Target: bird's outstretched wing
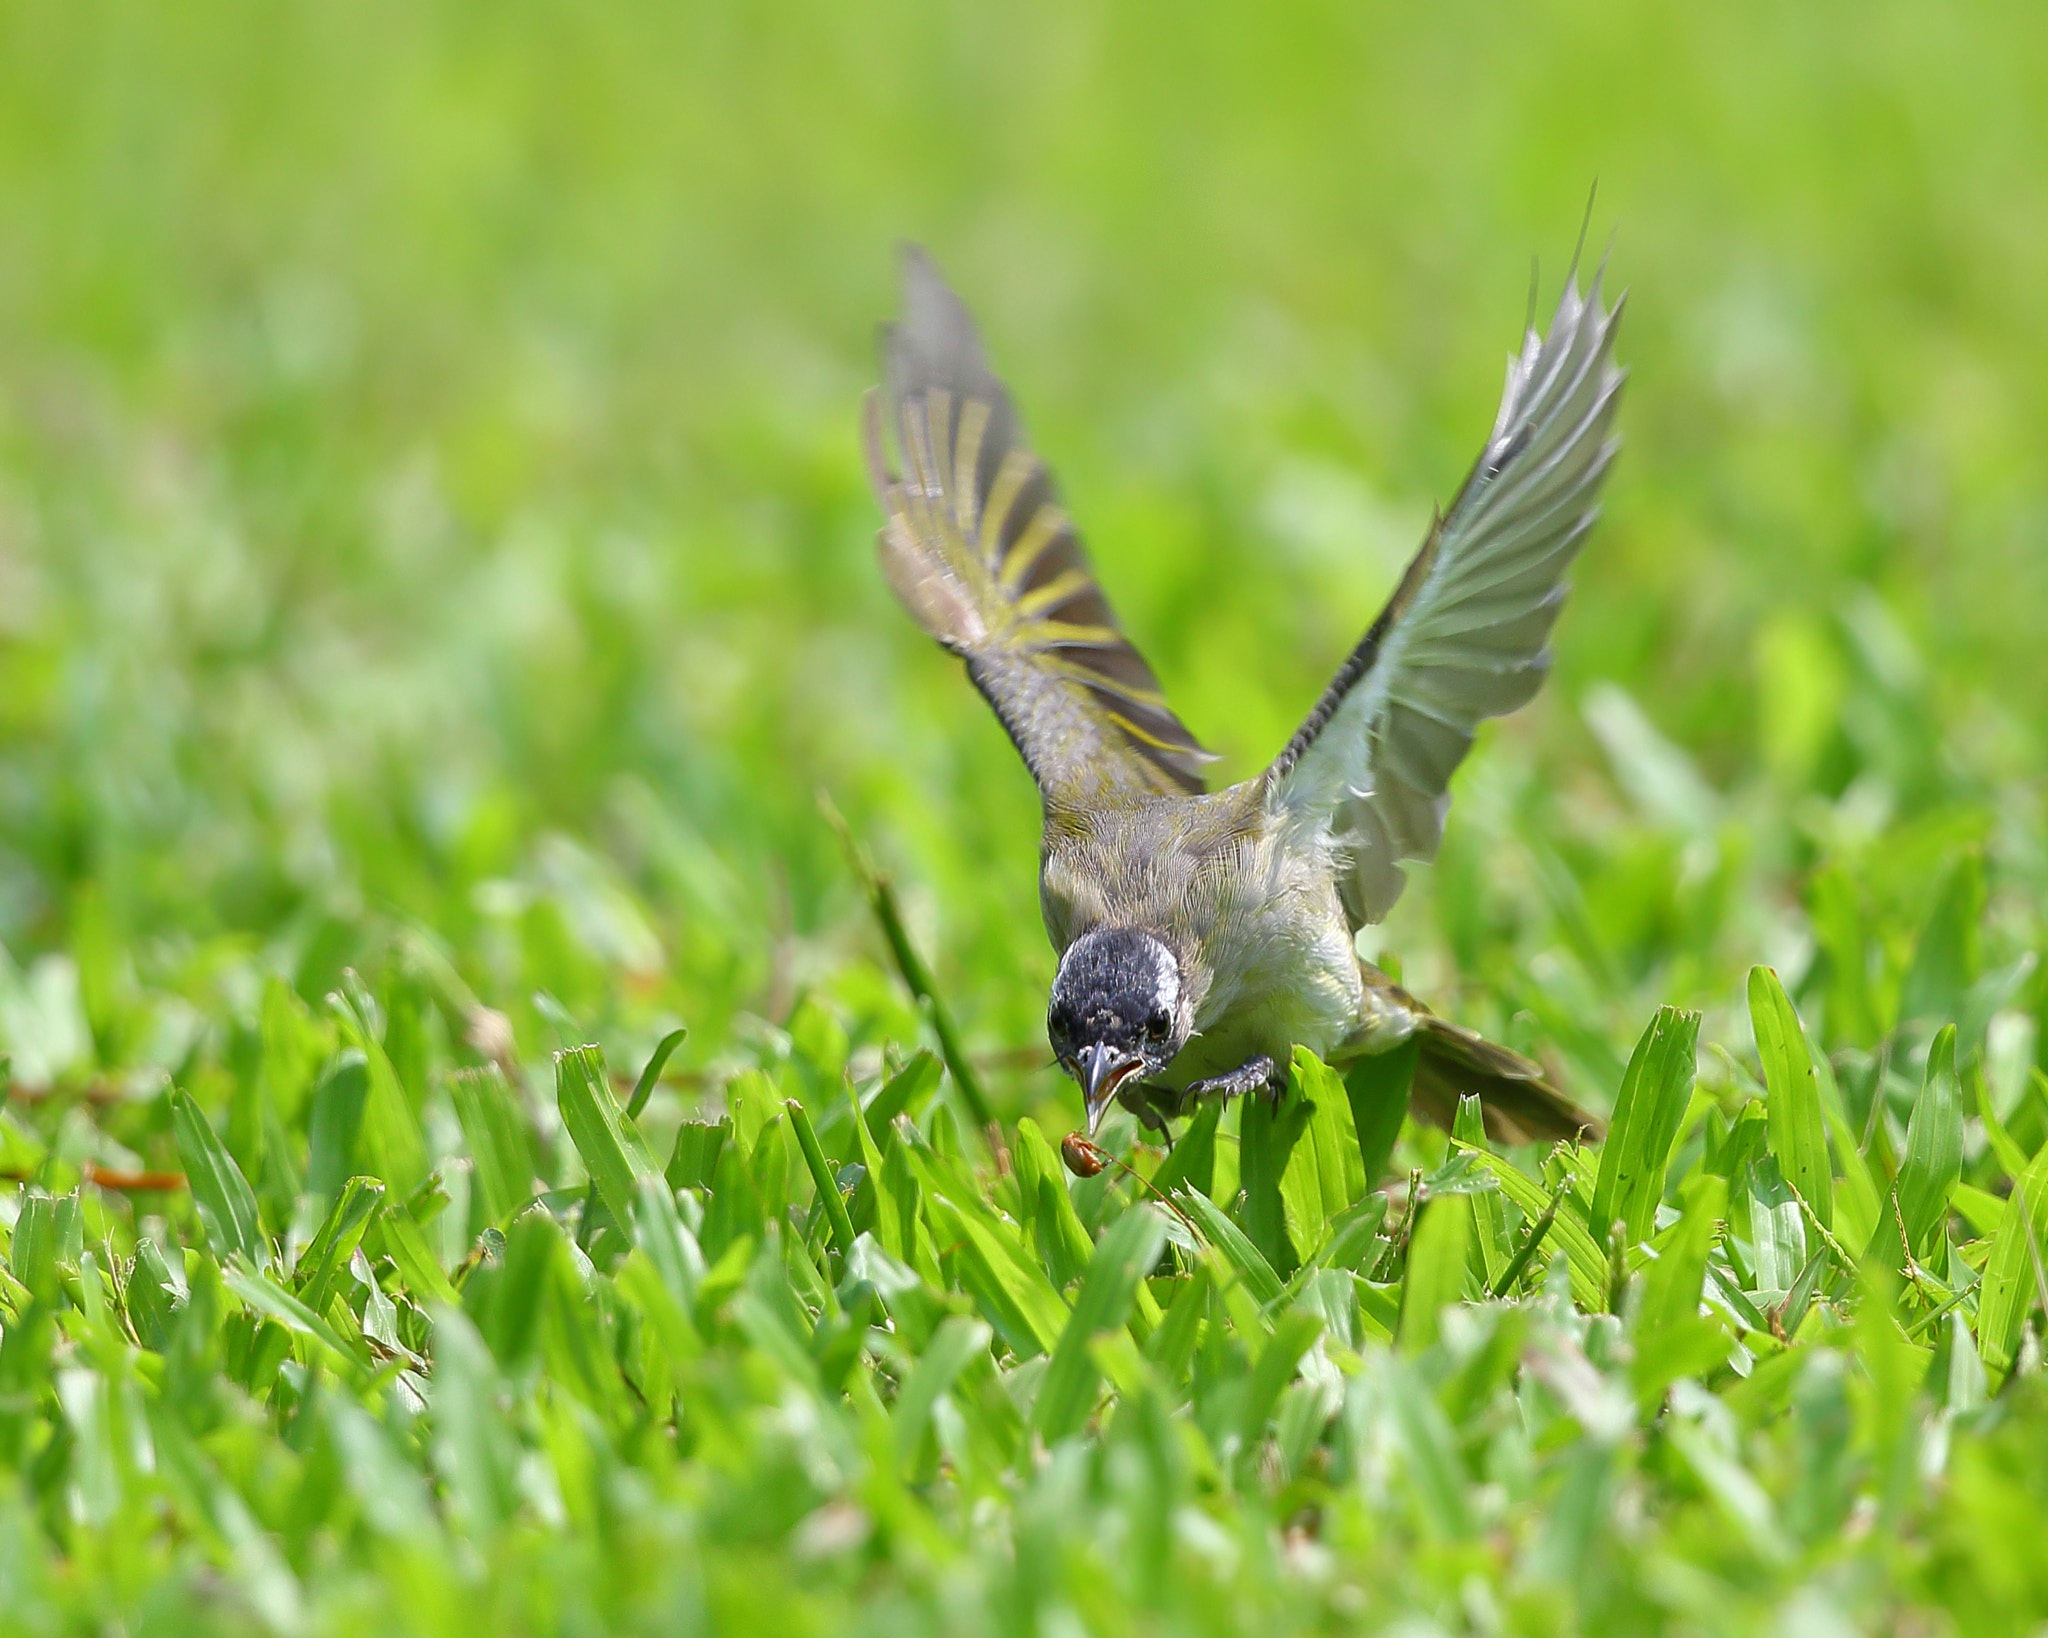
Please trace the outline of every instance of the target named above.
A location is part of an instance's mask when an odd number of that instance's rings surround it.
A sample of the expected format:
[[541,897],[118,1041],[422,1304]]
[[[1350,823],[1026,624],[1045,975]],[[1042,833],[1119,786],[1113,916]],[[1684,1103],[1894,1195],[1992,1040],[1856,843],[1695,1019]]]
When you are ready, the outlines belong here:
[[1490,439],[1447,513],[1440,514],[1387,605],[1265,777],[1268,807],[1284,822],[1333,841],[1340,858],[1340,890],[1354,926],[1379,921],[1404,887],[1401,862],[1435,857],[1448,804],[1447,782],[1469,747],[1480,718],[1511,712],[1535,694],[1549,666],[1547,638],[1565,595],[1563,578],[1597,512],[1597,492],[1616,446],[1611,429],[1623,373],[1611,360],[1612,339],[1622,303],[1603,308],[1597,275],[1583,297],[1571,278],[1545,338],[1532,329],[1508,369],[1504,398]]
[[[927,257],[913,246],[904,254],[904,317],[882,333],[885,406],[870,397],[866,440],[872,479],[887,518],[878,545],[884,573],[900,599],[927,632],[959,656],[1006,728],[1050,805],[1066,805],[1118,793],[1201,792],[1201,764],[1211,759],[1166,704],[1151,668],[1123,634],[1091,570],[1045,465],[1029,450],[1006,391],[990,371],[969,315]],[[886,415],[904,470],[891,472],[882,444]]]

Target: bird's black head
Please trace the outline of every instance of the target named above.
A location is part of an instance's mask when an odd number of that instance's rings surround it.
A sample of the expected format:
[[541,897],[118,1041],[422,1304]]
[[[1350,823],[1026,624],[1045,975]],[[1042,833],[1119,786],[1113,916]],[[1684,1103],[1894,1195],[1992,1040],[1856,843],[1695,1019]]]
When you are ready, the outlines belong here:
[[1128,928],[1105,928],[1088,932],[1065,950],[1050,996],[1047,1037],[1060,1064],[1083,1088],[1090,1137],[1120,1085],[1135,1076],[1141,1078],[1163,1071],[1188,1040],[1193,1014],[1183,995],[1179,963],[1164,943],[1151,934]]

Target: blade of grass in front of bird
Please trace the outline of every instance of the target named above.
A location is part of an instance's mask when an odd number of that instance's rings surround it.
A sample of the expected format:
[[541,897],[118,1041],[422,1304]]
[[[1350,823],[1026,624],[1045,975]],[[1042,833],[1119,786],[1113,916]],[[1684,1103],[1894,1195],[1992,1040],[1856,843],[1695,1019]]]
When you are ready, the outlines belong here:
[[1701,1315],[1701,1294],[1718,1222],[1726,1209],[1726,1180],[1705,1172],[1690,1179],[1681,1196],[1679,1221],[1659,1241],[1659,1254],[1642,1275],[1640,1303],[1633,1320],[1635,1356],[1629,1368],[1639,1407],[1648,1413],[1674,1381],[1715,1368],[1727,1359],[1730,1337],[1719,1321]]
[[1833,1228],[1833,1172],[1814,1069],[1803,1027],[1775,972],[1763,965],[1751,968],[1748,991],[1751,1019],[1767,1087],[1767,1140],[1787,1184],[1799,1194],[1824,1228]]
[[1422,1206],[1409,1246],[1397,1339],[1403,1353],[1417,1354],[1438,1340],[1440,1311],[1461,1301],[1470,1257],[1473,1226],[1471,1196],[1460,1193],[1430,1197]]
[[1414,1037],[1389,1051],[1360,1057],[1346,1068],[1343,1078],[1359,1146],[1362,1173],[1366,1187],[1376,1186],[1386,1171],[1409,1106],[1410,1091],[1420,1051],[1420,1037]]
[[1249,1238],[1207,1197],[1189,1189],[1176,1197],[1203,1235],[1235,1271],[1255,1304],[1262,1308],[1281,1294],[1282,1283],[1273,1269]]
[[1052,1349],[1067,1321],[1068,1308],[1022,1240],[1019,1230],[989,1208],[978,1191],[903,1121],[896,1130],[923,1192],[923,1208],[936,1244],[951,1247],[960,1279],[1022,1358]]
[[1178,1189],[1193,1189],[1212,1199],[1215,1193],[1215,1169],[1218,1127],[1224,1111],[1224,1099],[1209,1100],[1198,1109],[1173,1145],[1172,1151],[1154,1173],[1151,1182],[1160,1196],[1171,1197]]
[[1623,1077],[1608,1135],[1602,1150],[1591,1210],[1591,1226],[1603,1235],[1612,1222],[1622,1220],[1630,1244],[1648,1238],[1654,1226],[1657,1205],[1662,1198],[1667,1160],[1692,1094],[1700,1013],[1661,1006],[1639,1039]]
[[[1512,1257],[1503,1199],[1496,1188],[1472,1196],[1475,1229],[1489,1289],[1495,1290]],[[1482,1105],[1476,1096],[1460,1097],[1453,1124],[1453,1139],[1473,1151],[1487,1150]]]
[[[1567,1188],[1559,1189],[1565,1203],[1553,1215],[1548,1238],[1566,1252],[1574,1296],[1581,1305],[1596,1312],[1605,1308],[1609,1262],[1593,1239]],[[1532,1220],[1540,1219],[1552,1204],[1552,1194],[1504,1158],[1487,1152],[1471,1152],[1476,1163],[1492,1174],[1505,1195]]]
[[994,1334],[986,1323],[964,1315],[951,1315],[941,1322],[914,1364],[897,1395],[890,1417],[890,1438],[899,1472],[909,1477],[940,1396],[945,1395],[972,1360],[984,1354]]
[[1366,1185],[1354,1118],[1342,1079],[1305,1048],[1294,1049],[1290,1079],[1304,1097],[1310,1113],[1303,1133],[1291,1152],[1281,1178],[1280,1189],[1288,1236],[1301,1262],[1309,1261],[1325,1242],[1329,1224],[1365,1193]]
[[1080,1431],[1092,1409],[1100,1378],[1089,1344],[1096,1334],[1122,1327],[1140,1281],[1157,1261],[1166,1239],[1166,1223],[1160,1212],[1144,1201],[1125,1211],[1098,1242],[1041,1383],[1033,1412],[1033,1425],[1049,1445]]
[[[1270,1267],[1280,1274],[1292,1272],[1304,1253],[1290,1238],[1288,1205],[1282,1186],[1297,1147],[1303,1143],[1314,1112],[1299,1082],[1290,1084],[1277,1103],[1259,1095],[1244,1100],[1241,1118],[1240,1172],[1244,1198],[1237,1214],[1243,1232]],[[1305,1213],[1310,1210],[1304,1198],[1296,1210]]]
[[1064,1181],[1064,1169],[1037,1123],[1027,1116],[1019,1120],[1012,1156],[1015,1176],[1026,1213],[1025,1225],[1037,1245],[1039,1256],[1055,1286],[1063,1289],[1087,1268],[1096,1249],[1078,1215]]
[[1322,1331],[1321,1317],[1298,1307],[1278,1317],[1245,1382],[1236,1422],[1242,1455],[1255,1451],[1273,1411],[1288,1384],[1294,1379],[1303,1356],[1314,1346]]

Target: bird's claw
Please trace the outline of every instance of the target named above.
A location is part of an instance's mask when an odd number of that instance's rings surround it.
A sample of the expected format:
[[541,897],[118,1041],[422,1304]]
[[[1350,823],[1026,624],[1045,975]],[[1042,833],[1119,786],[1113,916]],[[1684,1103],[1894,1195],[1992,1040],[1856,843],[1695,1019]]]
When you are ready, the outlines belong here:
[[1220,1096],[1226,1098],[1260,1093],[1276,1104],[1284,1088],[1272,1057],[1260,1054],[1224,1074],[1191,1082],[1183,1093],[1183,1105],[1191,1105],[1205,1098]]

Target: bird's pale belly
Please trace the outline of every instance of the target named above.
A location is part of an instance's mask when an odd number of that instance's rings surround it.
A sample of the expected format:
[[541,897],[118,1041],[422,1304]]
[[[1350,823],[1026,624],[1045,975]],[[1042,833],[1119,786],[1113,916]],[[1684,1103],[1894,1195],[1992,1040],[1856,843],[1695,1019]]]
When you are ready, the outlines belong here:
[[1301,1044],[1328,1060],[1357,1032],[1366,998],[1356,959],[1346,942],[1342,950],[1315,948],[1312,959],[1289,962],[1271,975],[1246,974],[1214,1021],[1204,1021],[1158,1082],[1178,1091],[1195,1080],[1226,1074],[1257,1055],[1269,1056],[1284,1077],[1294,1047]]

